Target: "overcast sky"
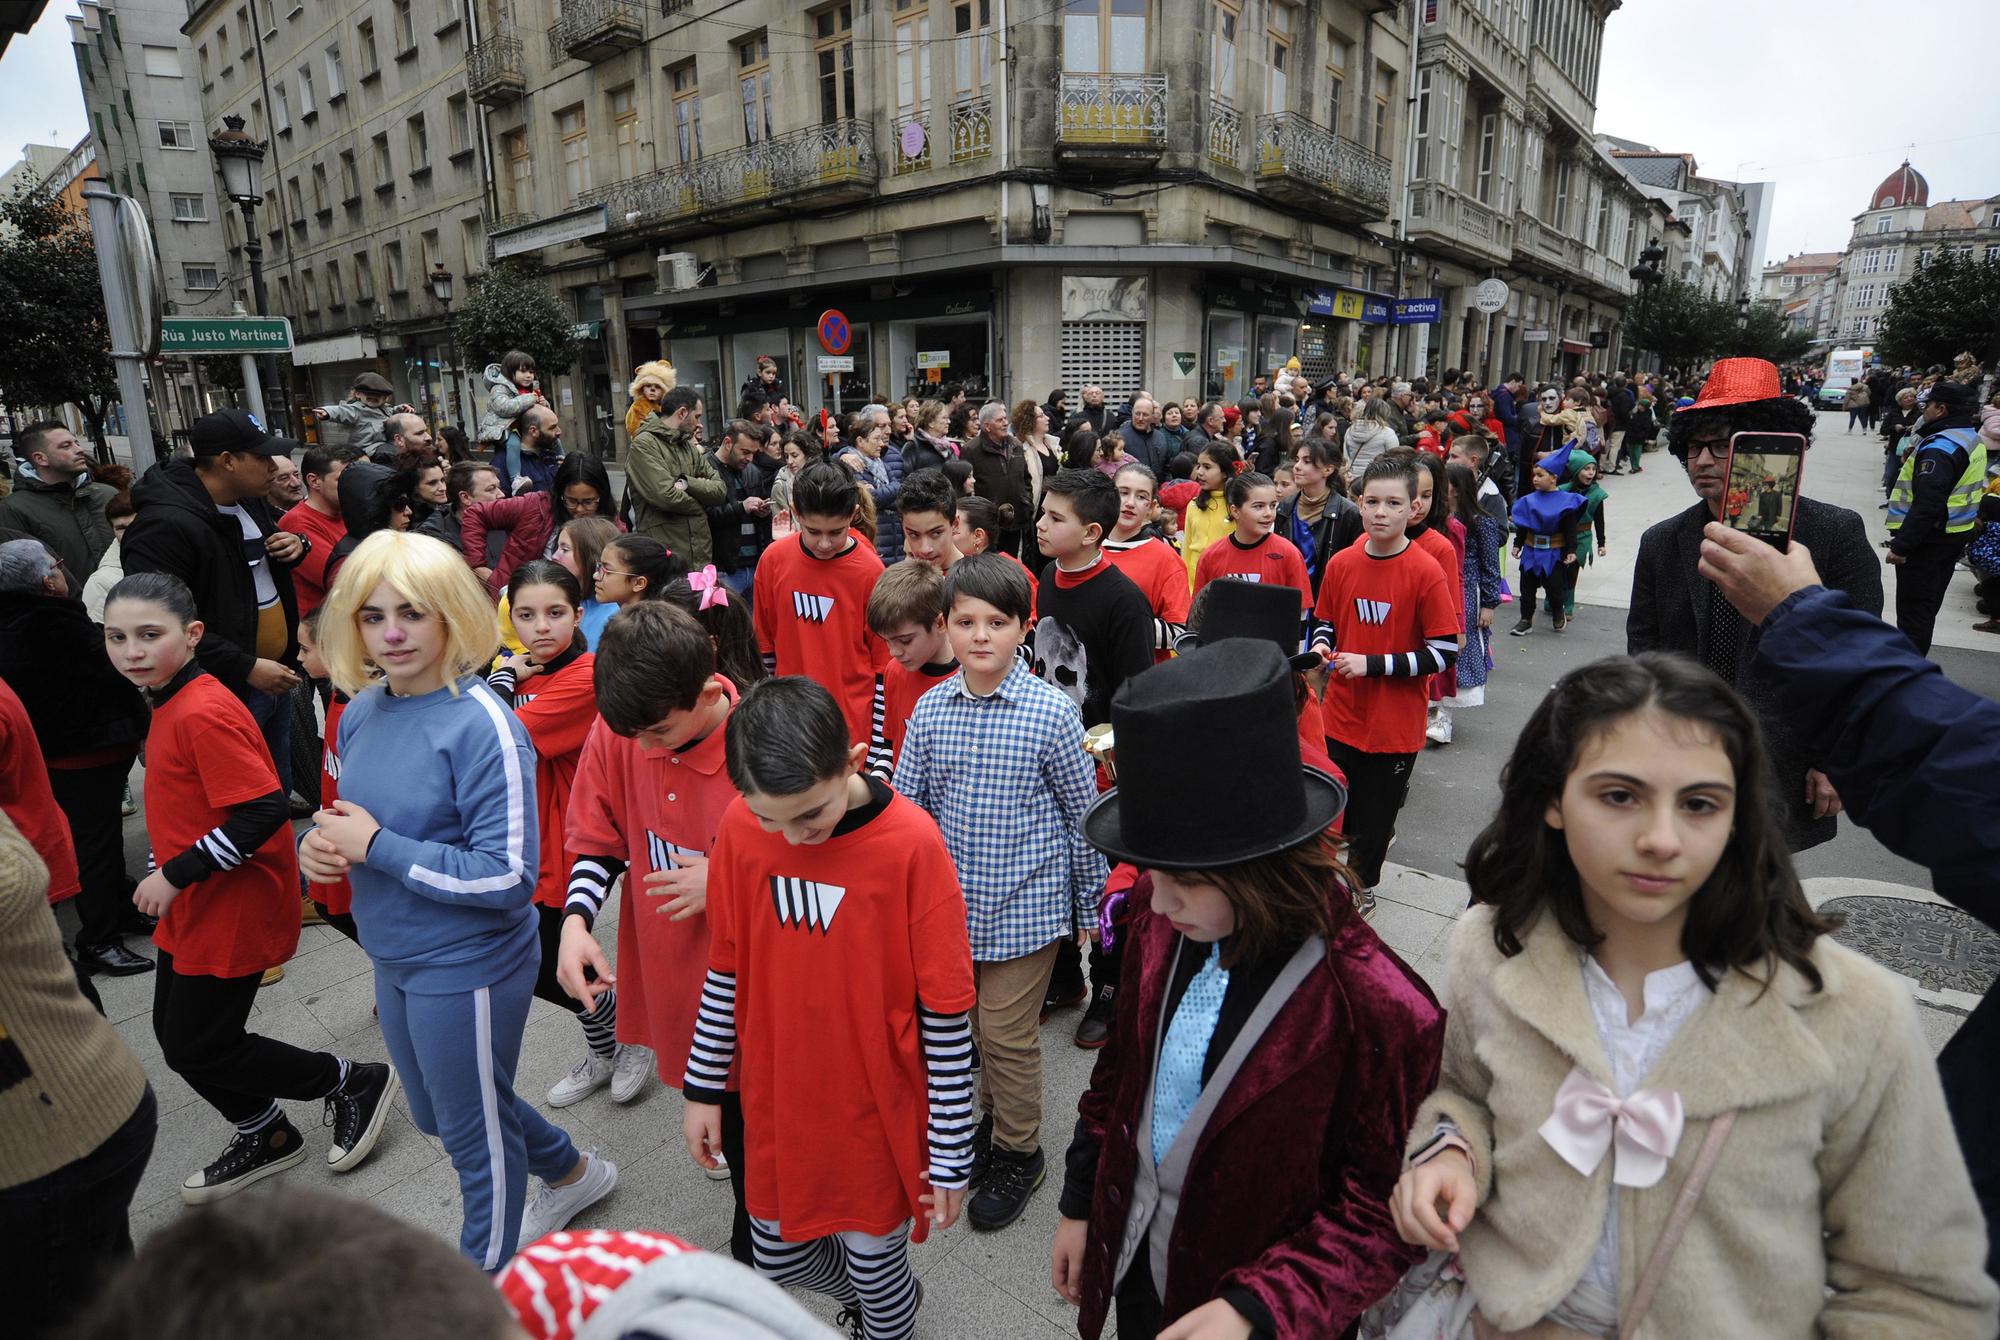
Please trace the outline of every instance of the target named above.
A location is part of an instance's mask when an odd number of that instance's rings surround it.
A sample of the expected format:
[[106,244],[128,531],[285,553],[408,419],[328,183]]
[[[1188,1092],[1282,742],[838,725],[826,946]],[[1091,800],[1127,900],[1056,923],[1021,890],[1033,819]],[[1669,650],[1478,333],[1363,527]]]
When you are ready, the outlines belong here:
[[[1863,0],[1627,0],[1608,21],[1599,84],[1598,129],[1667,150],[1692,152],[1706,176],[1777,182],[1767,260],[1804,250],[1841,250],[1872,189],[1907,156],[1930,182],[1932,202],[2000,194],[2000,119],[1993,114],[1991,61],[2000,48],[2000,5],[1988,0],[1923,0],[1897,12]],[[85,134],[86,122],[64,16],[77,12],[76,0],[52,0],[38,26],[0,57],[0,167],[13,161],[27,142],[73,145]]]

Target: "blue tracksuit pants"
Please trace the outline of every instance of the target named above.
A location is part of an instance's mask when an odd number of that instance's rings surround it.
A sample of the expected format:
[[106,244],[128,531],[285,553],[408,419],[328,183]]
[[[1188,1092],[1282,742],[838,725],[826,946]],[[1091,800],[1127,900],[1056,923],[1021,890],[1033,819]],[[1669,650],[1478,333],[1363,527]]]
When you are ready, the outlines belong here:
[[391,1059],[402,1082],[415,1125],[441,1140],[459,1178],[463,1210],[460,1251],[489,1274],[500,1269],[515,1254],[529,1173],[552,1180],[572,1170],[579,1155],[567,1134],[514,1092],[513,1081],[538,969],[537,957],[530,956],[508,977],[473,991],[434,995],[409,992],[378,964],[375,980],[381,1030]]

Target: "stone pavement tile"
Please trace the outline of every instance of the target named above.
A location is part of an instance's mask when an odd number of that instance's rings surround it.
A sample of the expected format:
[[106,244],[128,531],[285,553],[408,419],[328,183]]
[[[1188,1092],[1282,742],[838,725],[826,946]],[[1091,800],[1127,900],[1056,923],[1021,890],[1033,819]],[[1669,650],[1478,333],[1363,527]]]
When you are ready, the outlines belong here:
[[1448,917],[1379,895],[1377,905],[1368,922],[1380,938],[1401,957],[1412,965],[1440,939],[1447,935],[1453,922]]
[[139,1060],[153,1087],[159,1112],[163,1115],[200,1100],[189,1085],[166,1066],[158,1043],[153,1033],[150,1011],[113,1024],[114,1030]]
[[629,1104],[616,1104],[604,1088],[578,1103],[562,1109],[550,1109],[545,1102],[537,1102],[537,1107],[550,1121],[568,1131],[579,1148],[594,1149],[620,1165],[653,1155],[663,1148],[680,1154],[694,1176],[700,1174],[687,1157],[681,1130],[682,1106],[679,1093],[655,1083]]
[[1469,891],[1462,880],[1390,862],[1384,864],[1382,877],[1375,890],[1378,900],[1407,904],[1453,920],[1466,909]]
[[1058,1206],[1069,1133],[1066,1122],[1061,1137],[1051,1142],[1045,1134],[1045,1150],[1050,1163],[1047,1181],[1034,1194],[1021,1218],[1000,1232],[976,1233],[963,1223],[952,1232],[964,1234],[965,1240],[952,1257],[955,1264],[974,1272],[1053,1325],[1073,1333],[1077,1311],[1056,1294],[1051,1281],[1051,1251],[1059,1214]]
[[1926,1005],[1919,1002],[1918,1015],[1931,1056],[1935,1058],[1963,1023],[1967,1015],[1957,1010]]
[[449,1160],[441,1156],[436,1160],[385,1188],[371,1199],[377,1207],[405,1221],[435,1234],[456,1247],[461,1233],[461,1205],[457,1173]]
[[571,1227],[640,1228],[666,1232],[723,1255],[728,1255],[733,1199],[728,1182],[710,1182],[692,1162],[678,1138],[672,1147],[663,1147],[627,1163],[612,1156],[619,1169],[619,1185],[610,1197],[580,1214]]
[[285,977],[279,982],[260,988],[256,998],[257,1009],[262,1010],[312,994],[324,988],[372,973],[371,962],[361,949],[336,933],[334,944],[308,949],[304,946],[285,965]]
[[[95,976],[91,979],[102,1001],[106,1019],[115,1025],[142,1016],[150,1017],[155,993],[155,971],[126,977]],[[149,958],[154,956],[154,948],[149,941],[132,936],[126,943],[132,951]]]
[[[371,971],[315,989],[296,998],[298,1004],[305,1008],[338,1040],[345,1044],[351,1038],[379,1038],[379,1027],[373,1013],[375,1003],[374,976]],[[386,1059],[386,1052],[378,1047],[364,1059]]]

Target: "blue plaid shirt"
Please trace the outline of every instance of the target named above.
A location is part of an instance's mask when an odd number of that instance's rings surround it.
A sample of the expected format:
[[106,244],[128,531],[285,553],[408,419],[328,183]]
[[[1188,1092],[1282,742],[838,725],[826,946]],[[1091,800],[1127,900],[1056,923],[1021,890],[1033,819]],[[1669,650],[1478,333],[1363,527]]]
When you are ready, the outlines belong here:
[[1083,730],[1076,706],[1018,661],[991,697],[979,698],[957,675],[922,695],[911,716],[893,781],[898,791],[933,815],[955,863],[967,905],[971,949],[975,962],[995,962],[1031,955],[1059,937],[1096,922],[1098,900],[1109,870],[1104,859],[1083,839],[1083,814],[1096,797],[1094,766],[1082,748]]

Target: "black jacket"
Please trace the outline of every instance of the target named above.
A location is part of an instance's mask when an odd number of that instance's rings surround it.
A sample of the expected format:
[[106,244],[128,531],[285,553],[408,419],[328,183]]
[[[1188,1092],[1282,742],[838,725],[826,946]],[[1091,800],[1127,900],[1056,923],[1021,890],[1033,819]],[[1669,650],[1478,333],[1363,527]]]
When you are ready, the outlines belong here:
[[[1316,599],[1326,567],[1334,555],[1351,546],[1362,535],[1364,527],[1358,507],[1336,490],[1330,490],[1325,506],[1318,522],[1310,526],[1314,554],[1307,565],[1313,593]],[[1279,505],[1273,533],[1296,544],[1295,530],[1298,494],[1294,493]]]
[[[1709,583],[1697,573],[1702,528],[1714,516],[1704,501],[1647,529],[1639,543],[1627,625],[1628,655],[1653,650],[1682,652],[1701,660],[1709,642]],[[1736,685],[1763,724],[1769,744],[1788,844],[1796,852],[1832,839],[1838,830],[1836,818],[1815,819],[1805,800],[1805,772],[1823,768],[1825,740],[1796,730],[1786,711],[1787,682],[1770,674],[1756,658],[1763,630],[1744,621],[1736,654]],[[1855,605],[1878,617],[1883,607],[1882,569],[1859,514],[1802,496],[1798,499],[1794,537],[1811,551],[1826,587],[1843,591]]]
[[1033,527],[1035,521],[1027,463],[1022,445],[1010,436],[997,448],[981,431],[971,436],[963,446],[963,458],[972,469],[975,493],[992,501],[998,506],[1012,509],[1011,513],[1002,513],[999,525],[1003,532],[1019,532]]
[[[176,576],[188,586],[207,630],[195,653],[201,665],[240,697],[249,692],[248,677],[256,659],[258,616],[255,580],[246,559],[243,534],[235,519],[218,511],[190,460],[176,459],[151,467],[131,490],[137,513],[120,544],[125,574],[159,572]],[[296,670],[298,612],[290,566],[265,556],[286,621],[286,645],[277,660]],[[239,504],[266,539],[278,528],[263,497],[249,497]]]
[[[771,543],[770,513],[752,517],[744,511],[743,500],[748,497],[768,497],[770,484],[754,457],[739,470],[729,468],[712,449],[706,455],[723,483],[726,495],[723,503],[705,508],[711,530],[713,562],[719,572],[734,572],[754,566],[757,558]],[[753,551],[747,557],[741,552],[747,539]],[[747,536],[742,528],[747,521],[753,528]]]
[[331,588],[339,568],[365,538],[376,532],[390,527],[393,502],[405,495],[406,481],[397,472],[369,461],[356,461],[342,471],[337,489],[346,534],[335,546],[326,568],[326,584]]
[[0,676],[22,701],[45,759],[61,759],[130,745],[134,752],[148,730],[149,714],[139,690],[114,669],[106,653],[102,632],[77,600],[34,592],[0,592]]
[[905,477],[919,470],[929,468],[942,468],[947,461],[954,458],[943,449],[944,439],[937,439],[919,431],[914,433],[903,449]]

